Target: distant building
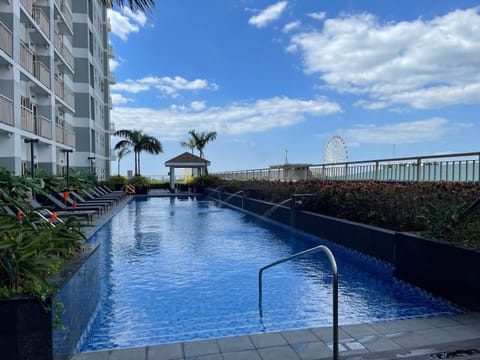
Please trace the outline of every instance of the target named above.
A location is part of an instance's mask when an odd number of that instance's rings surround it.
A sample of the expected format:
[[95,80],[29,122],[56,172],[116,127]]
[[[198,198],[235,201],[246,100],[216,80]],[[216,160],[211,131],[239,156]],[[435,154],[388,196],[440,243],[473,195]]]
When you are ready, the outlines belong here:
[[[29,170],[32,160],[36,168],[43,168],[54,174],[64,174],[68,155],[71,168],[95,172],[100,180],[110,176],[110,136],[111,128],[110,117],[111,101],[108,85],[114,83],[114,77],[109,71],[109,59],[114,55],[108,40],[108,34],[111,28],[106,13],[106,7],[98,0],[75,1],[71,0],[30,0],[10,1],[0,0],[0,164],[19,175]],[[33,147],[33,160],[30,154]]]
[[284,163],[286,164],[270,165],[269,178],[272,181],[290,181],[307,180],[312,178],[312,173],[310,169],[311,164],[300,164]]

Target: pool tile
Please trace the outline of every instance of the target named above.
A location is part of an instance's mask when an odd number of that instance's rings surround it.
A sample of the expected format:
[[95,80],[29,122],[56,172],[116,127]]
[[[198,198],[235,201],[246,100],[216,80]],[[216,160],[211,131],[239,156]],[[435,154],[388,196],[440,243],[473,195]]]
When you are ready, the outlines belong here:
[[300,343],[315,342],[319,340],[312,331],[311,331],[307,329],[306,329],[301,330],[283,331],[281,333],[282,335],[288,342],[290,344]]
[[300,358],[293,349],[289,346],[281,346],[277,347],[273,347],[261,349],[258,349],[258,352],[263,360],[299,360]]
[[425,319],[421,318],[419,319],[409,319],[401,320],[401,325],[405,330],[410,331],[424,330],[433,328],[434,326],[430,320],[432,319]]
[[453,335],[442,329],[439,328],[435,329],[431,329],[412,332],[401,334],[391,338],[391,340],[403,347],[407,348],[439,344],[439,343],[452,341],[452,335]]
[[292,345],[293,349],[302,360],[311,360],[323,358],[329,358],[332,356],[332,352],[322,341],[316,341],[318,342],[313,342],[300,344],[296,344]]
[[111,360],[144,360],[146,359],[147,349],[146,347],[138,347],[134,348],[121,349],[117,350],[112,350],[108,359]]
[[279,333],[261,333],[263,334],[258,334],[250,335],[250,337],[256,348],[262,348],[278,346],[286,345],[288,344],[284,337]]
[[249,336],[240,336],[236,337],[220,338],[216,340],[222,353],[242,351],[245,350],[251,350],[255,349],[255,346],[251,340]]
[[182,343],[175,343],[171,344],[167,344],[155,346],[148,347],[147,352],[147,360],[155,360],[159,359],[166,360],[171,360],[181,358],[183,357],[183,352]]
[[192,357],[202,355],[208,355],[212,354],[221,353],[216,340],[203,340],[201,341],[190,341],[184,343],[184,357]]
[[244,351],[224,353],[223,354],[223,360],[262,360],[257,351],[253,350],[246,350]]

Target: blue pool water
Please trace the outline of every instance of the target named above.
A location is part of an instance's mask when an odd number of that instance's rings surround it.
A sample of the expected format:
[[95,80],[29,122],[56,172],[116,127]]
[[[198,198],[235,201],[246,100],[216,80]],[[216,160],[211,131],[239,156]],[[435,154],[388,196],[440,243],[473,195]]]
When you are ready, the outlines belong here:
[[90,239],[94,242],[100,242],[103,260],[101,305],[81,350],[86,351],[148,345],[179,341],[328,325],[332,323],[332,293],[330,264],[324,253],[316,253],[266,270],[263,279],[263,319],[258,314],[258,269],[267,264],[319,244],[330,246],[336,258],[339,274],[339,317],[341,325],[394,319],[431,316],[456,313],[459,309],[395,280],[389,267],[323,241],[264,223],[249,215],[219,206],[214,202],[194,199],[166,198],[149,198],[144,200],[131,202]]

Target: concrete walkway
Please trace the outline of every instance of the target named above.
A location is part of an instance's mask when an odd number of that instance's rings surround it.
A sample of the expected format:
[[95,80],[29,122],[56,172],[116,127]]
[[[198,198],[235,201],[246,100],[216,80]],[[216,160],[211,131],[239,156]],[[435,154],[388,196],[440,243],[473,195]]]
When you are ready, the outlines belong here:
[[[423,319],[411,319],[355,325],[341,326],[339,330],[340,358],[352,360],[375,359],[395,359],[399,358],[416,359],[447,359],[445,352],[456,352],[464,355],[460,359],[480,359],[480,313],[466,313],[458,315]],[[114,350],[81,353],[74,356],[72,360],[216,360],[311,360],[332,358],[332,329],[327,327],[316,328],[213,339],[173,343],[169,344]],[[469,354],[466,350],[471,350]]]

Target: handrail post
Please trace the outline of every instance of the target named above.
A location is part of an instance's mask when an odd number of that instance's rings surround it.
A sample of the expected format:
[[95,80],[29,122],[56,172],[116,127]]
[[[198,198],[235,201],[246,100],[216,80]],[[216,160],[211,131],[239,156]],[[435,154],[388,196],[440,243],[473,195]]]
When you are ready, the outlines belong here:
[[263,293],[262,275],[264,270],[295,258],[320,251],[323,251],[328,257],[333,273],[332,280],[333,289],[332,293],[333,307],[333,359],[338,360],[339,353],[338,334],[338,326],[339,328],[338,319],[338,272],[335,259],[329,248],[323,245],[321,245],[302,251],[290,256],[272,263],[263,267],[259,270],[258,277],[259,299],[259,312],[261,319],[263,316],[263,311],[262,307]]

